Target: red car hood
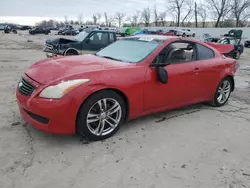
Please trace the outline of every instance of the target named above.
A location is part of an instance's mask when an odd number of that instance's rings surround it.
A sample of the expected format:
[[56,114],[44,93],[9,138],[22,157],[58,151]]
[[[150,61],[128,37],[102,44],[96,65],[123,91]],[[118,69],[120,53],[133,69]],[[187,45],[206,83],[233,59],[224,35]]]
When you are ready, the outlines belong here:
[[213,47],[214,48],[216,48],[221,54],[225,54],[230,52],[234,49],[234,45],[230,44],[212,43],[214,42],[204,42],[207,44]]
[[102,58],[92,55],[79,55],[77,56],[73,56],[54,58],[49,58],[38,62],[32,65],[25,73],[28,76],[38,82],[42,84],[45,84],[52,81],[68,76],[76,75],[77,74],[95,71],[101,70],[105,69],[118,68],[126,66],[131,66],[131,64],[129,63],[124,63],[107,59]]

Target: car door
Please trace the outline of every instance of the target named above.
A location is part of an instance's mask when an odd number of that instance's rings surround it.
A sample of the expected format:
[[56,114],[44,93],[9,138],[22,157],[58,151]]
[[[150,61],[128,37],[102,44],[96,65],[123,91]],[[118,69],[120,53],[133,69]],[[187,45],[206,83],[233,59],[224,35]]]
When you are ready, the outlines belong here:
[[168,81],[166,84],[162,84],[157,78],[156,69],[155,67],[149,67],[146,72],[145,78],[144,99],[144,111],[150,111],[154,109],[169,109],[190,104],[195,103],[196,101],[198,82],[197,78],[198,64],[195,58],[195,49],[191,49],[193,50],[190,58],[185,59],[181,57],[183,54],[176,58],[173,55],[173,51],[177,51],[179,50],[181,54],[183,51],[183,49],[176,47],[181,44],[189,45],[188,43],[182,42],[174,42],[166,47],[161,53],[160,51],[159,57],[162,53],[165,53],[164,61],[166,61],[165,58],[170,63],[164,67],[168,74]]
[[81,52],[82,54],[93,53],[97,52],[97,51],[106,46],[109,44],[109,33],[107,32],[94,32],[92,36],[90,36],[90,37],[87,41],[83,43],[82,48],[82,52]]
[[220,81],[220,74],[223,69],[224,69],[224,65],[219,62],[224,60],[220,57],[215,57],[215,55],[214,51],[207,46],[197,43],[196,45],[197,61],[198,65],[197,66],[199,69],[197,73],[198,87],[199,89],[197,93],[198,94],[197,98],[202,101],[210,100],[214,93],[216,88]]

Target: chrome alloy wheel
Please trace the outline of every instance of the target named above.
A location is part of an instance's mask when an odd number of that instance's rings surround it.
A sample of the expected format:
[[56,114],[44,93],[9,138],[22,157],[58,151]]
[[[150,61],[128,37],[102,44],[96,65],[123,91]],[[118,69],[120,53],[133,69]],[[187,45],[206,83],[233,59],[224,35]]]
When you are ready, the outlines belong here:
[[119,125],[122,115],[122,109],[120,105],[115,99],[109,98],[105,98],[98,101],[92,106],[88,112],[87,117],[86,123],[88,128],[91,133],[97,136],[103,136],[108,134],[112,132]]
[[230,95],[231,89],[231,84],[229,80],[224,80],[220,85],[217,92],[217,99],[218,103],[222,104],[226,102]]

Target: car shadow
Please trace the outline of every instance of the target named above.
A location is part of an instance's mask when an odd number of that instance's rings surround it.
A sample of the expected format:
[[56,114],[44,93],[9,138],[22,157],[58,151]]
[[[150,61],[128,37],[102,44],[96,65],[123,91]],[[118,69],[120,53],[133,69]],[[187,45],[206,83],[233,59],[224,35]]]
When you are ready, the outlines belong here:
[[[201,110],[204,106],[204,104],[194,104],[196,105],[192,105],[180,108],[173,110],[169,110],[149,115],[138,118],[125,123],[124,124],[117,133],[110,138],[100,142],[113,142],[116,140],[120,140],[124,138],[125,140],[126,135],[135,132],[149,128],[150,125],[160,123],[166,121],[170,119],[179,117],[185,115],[195,113]],[[26,131],[29,136],[31,140],[36,140],[36,142],[45,142],[51,146],[58,146],[58,147],[67,145],[68,146],[76,146],[77,142],[84,145],[87,145],[97,143],[95,142],[90,142],[83,137],[79,134],[77,133],[73,135],[57,135],[48,133],[41,131],[34,127],[30,125],[27,125],[27,123],[23,123],[23,128],[27,130]]]

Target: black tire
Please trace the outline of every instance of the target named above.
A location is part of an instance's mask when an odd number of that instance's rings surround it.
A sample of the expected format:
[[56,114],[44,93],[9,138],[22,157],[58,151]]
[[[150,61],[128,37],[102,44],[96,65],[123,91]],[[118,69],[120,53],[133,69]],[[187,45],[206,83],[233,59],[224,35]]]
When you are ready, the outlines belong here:
[[69,50],[70,51],[66,52],[64,56],[70,56],[77,55],[79,54],[75,51]]
[[184,33],[183,32],[182,37],[186,37],[186,34]]
[[[92,95],[85,101],[84,102],[79,110],[77,118],[76,127],[77,131],[88,140],[95,141],[102,140],[110,137],[116,133],[119,129],[121,125],[124,121],[126,116],[126,107],[125,103],[123,99],[120,95],[115,92],[111,90],[102,90]],[[122,115],[121,116],[119,124],[115,127],[113,131],[108,134],[98,136],[92,133],[89,129],[87,125],[87,117],[88,113],[92,106],[98,102],[100,100],[105,98],[113,99],[115,100],[120,104],[121,110]]]
[[[210,105],[214,106],[215,107],[220,107],[226,104],[228,100],[230,97],[233,86],[233,85],[232,81],[230,77],[225,77],[225,78],[221,80],[221,81],[217,87],[217,88],[214,94],[212,101],[211,100]],[[218,97],[219,89],[221,85],[224,81],[228,81],[230,84],[230,91],[229,95],[225,101],[226,102],[221,103],[218,101]]]
[[192,36],[193,37],[195,37],[196,36],[194,32]]
[[12,31],[14,32],[12,33],[17,34],[17,31],[15,30]]

